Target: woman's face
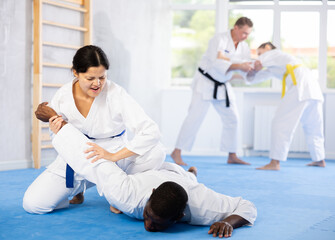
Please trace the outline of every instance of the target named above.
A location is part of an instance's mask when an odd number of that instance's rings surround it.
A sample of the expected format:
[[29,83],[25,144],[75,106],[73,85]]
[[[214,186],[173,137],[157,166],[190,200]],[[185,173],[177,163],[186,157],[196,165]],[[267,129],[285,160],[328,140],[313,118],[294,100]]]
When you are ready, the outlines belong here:
[[262,48],[258,48],[257,51],[258,56],[259,56],[266,52],[273,49],[272,48],[269,44],[267,44]]
[[87,71],[84,73],[77,73],[74,69],[74,74],[75,76],[78,80],[79,85],[83,93],[88,96],[94,98],[98,96],[101,92],[105,85],[107,76],[106,77],[107,72],[104,66],[101,65],[97,67],[89,67]]
[[258,48],[257,51],[258,56],[259,56],[268,51],[269,51],[269,49],[264,47],[265,48]]

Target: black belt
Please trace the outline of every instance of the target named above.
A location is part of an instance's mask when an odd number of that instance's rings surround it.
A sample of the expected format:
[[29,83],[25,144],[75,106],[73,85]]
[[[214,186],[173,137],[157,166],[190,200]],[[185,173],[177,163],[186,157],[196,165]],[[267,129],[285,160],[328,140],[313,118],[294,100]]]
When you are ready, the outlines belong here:
[[227,90],[226,84],[222,82],[220,82],[216,80],[211,76],[207,73],[205,73],[205,71],[200,68],[198,68],[199,72],[202,74],[210,80],[214,82],[214,86],[213,97],[215,99],[217,99],[217,93],[218,87],[224,85],[225,89],[226,101],[226,107],[230,107],[230,102]]

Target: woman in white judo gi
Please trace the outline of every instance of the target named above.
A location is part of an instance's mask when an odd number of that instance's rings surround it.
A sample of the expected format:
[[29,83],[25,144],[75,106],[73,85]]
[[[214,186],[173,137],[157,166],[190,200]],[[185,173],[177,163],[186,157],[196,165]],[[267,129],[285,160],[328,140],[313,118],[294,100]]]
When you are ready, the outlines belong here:
[[283,80],[282,99],[279,105],[272,122],[270,155],[271,163],[256,169],[265,170],[280,170],[280,161],[286,161],[292,139],[298,123],[301,122],[306,138],[312,161],[308,166],[318,166],[325,167],[324,133],[323,132],[323,112],[322,108],[323,100],[323,96],[318,81],[313,76],[310,70],[302,65],[300,60],[275,48],[275,47],[270,41],[261,45],[258,49],[259,61],[264,68],[262,70],[249,73],[247,79],[251,83],[257,83],[268,79],[272,77],[276,77]]
[[[160,133],[157,125],[147,116],[143,110],[126,92],[123,88],[108,80],[106,75],[109,68],[109,62],[104,52],[98,47],[90,45],[83,47],[77,51],[73,59],[73,72],[75,79],[58,90],[50,104],[60,117],[57,121],[65,120],[72,124],[93,141],[92,146],[95,150],[95,158],[104,158],[115,162],[122,169],[129,174],[160,168],[165,159],[166,155],[160,142]],[[50,212],[55,209],[68,207],[69,203],[68,198],[74,196],[73,203],[81,203],[83,199],[82,191],[94,185],[75,172],[65,162],[62,157],[58,155],[55,161],[49,165],[45,171],[31,184],[24,195],[23,206],[27,212],[40,214]],[[127,138],[126,129],[133,133],[133,137],[129,142]],[[93,144],[98,143],[101,147],[97,147]]]
[[189,107],[188,114],[183,123],[179,133],[175,148],[171,155],[174,161],[180,165],[186,165],[181,156],[181,150],[191,151],[197,133],[211,103],[220,116],[222,124],[221,143],[220,150],[230,153],[229,154],[227,163],[248,164],[237,157],[236,153],[237,149],[238,125],[239,119],[235,96],[233,89],[228,81],[233,79],[233,74],[237,71],[245,74],[252,69],[250,58],[250,49],[245,41],[252,30],[253,24],[251,20],[245,17],[241,17],[236,22],[233,29],[227,32],[217,34],[210,40],[208,48],[201,60],[198,68],[195,74],[192,86],[193,92],[191,103]]

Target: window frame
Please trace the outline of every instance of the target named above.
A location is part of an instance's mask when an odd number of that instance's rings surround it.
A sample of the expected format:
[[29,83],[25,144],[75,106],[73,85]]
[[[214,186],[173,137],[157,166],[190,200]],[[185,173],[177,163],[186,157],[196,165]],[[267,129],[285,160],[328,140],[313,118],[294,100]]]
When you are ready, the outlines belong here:
[[[322,43],[327,43],[327,30],[328,10],[335,10],[335,5],[331,4],[329,5],[327,0],[320,0],[321,4],[315,5],[290,4],[288,5],[280,3],[280,0],[273,0],[273,4],[268,3],[263,5],[261,3],[256,5],[231,3],[229,0],[215,0],[215,4],[175,4],[170,3],[170,11],[181,10],[215,10],[216,14],[215,26],[216,32],[223,32],[229,30],[228,23],[230,10],[240,9],[247,10],[259,10],[268,9],[273,10],[273,38],[272,40],[275,45],[280,46],[281,40],[280,26],[281,18],[281,13],[290,11],[299,12],[318,12],[320,17],[319,26],[318,66],[318,71],[319,75],[318,78],[321,88],[324,93],[335,93],[335,88],[327,88],[327,45]],[[280,91],[282,85],[277,81],[273,81],[270,88],[260,88],[256,87],[252,88],[242,87],[234,87],[247,92],[252,91],[262,91],[267,92]]]

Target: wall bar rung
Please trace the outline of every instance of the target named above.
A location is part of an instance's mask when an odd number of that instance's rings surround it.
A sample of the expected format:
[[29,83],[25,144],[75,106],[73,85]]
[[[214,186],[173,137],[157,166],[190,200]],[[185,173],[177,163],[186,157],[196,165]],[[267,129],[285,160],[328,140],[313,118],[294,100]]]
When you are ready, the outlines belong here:
[[81,12],[86,13],[87,11],[87,9],[80,7],[76,7],[61,3],[49,0],[42,0],[43,2],[44,3],[55,6],[68,9]]
[[48,67],[64,68],[67,68],[71,69],[72,67],[71,65],[61,64],[53,63],[49,63],[45,62],[41,64],[46,67]]
[[46,20],[43,20],[42,23],[44,24],[60,27],[69,29],[74,30],[85,32],[89,31],[88,30],[88,29],[83,27],[71,25],[59,23]]
[[51,145],[42,145],[41,148],[44,149],[49,149],[53,148],[53,145],[49,144]]
[[56,47],[65,48],[74,49],[76,50],[80,48],[80,46],[71,45],[58,43],[50,42],[43,42],[42,44],[44,45]]
[[44,87],[59,88],[63,86],[65,84],[51,83],[42,83],[43,88]]
[[86,0],[62,0],[60,1],[71,3],[82,5],[84,5],[84,1]]

